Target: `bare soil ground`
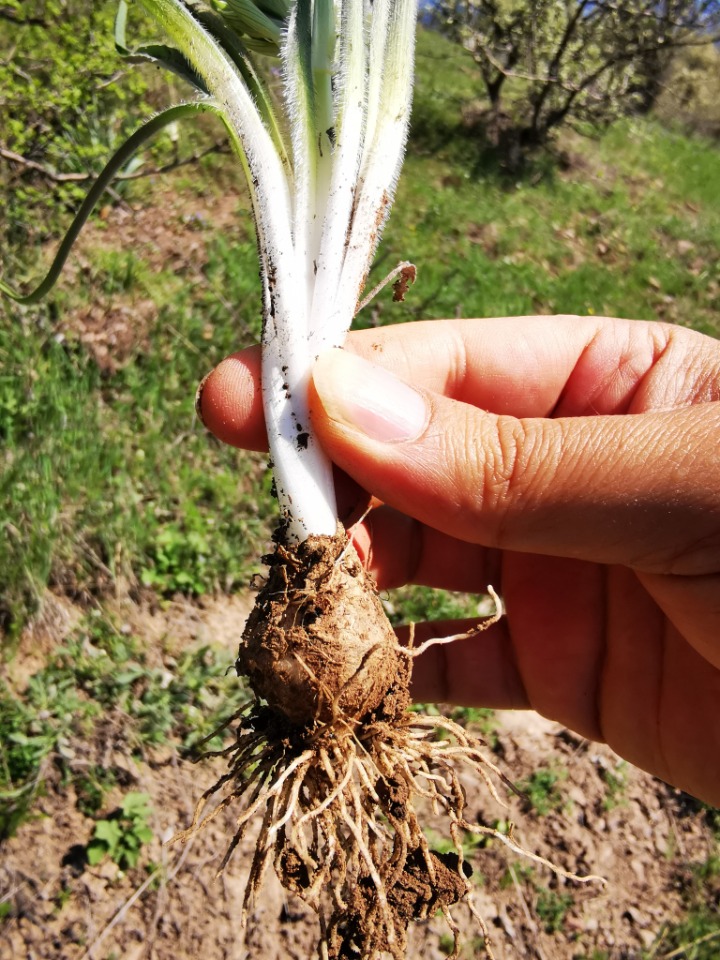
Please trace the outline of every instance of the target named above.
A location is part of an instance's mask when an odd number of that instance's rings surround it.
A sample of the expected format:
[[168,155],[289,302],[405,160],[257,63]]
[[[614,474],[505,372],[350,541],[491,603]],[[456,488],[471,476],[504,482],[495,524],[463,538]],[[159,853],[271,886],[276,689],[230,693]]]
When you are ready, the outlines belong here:
[[[192,764],[168,746],[145,752],[142,760],[131,759],[120,718],[108,714],[85,742],[73,745],[76,762],[101,763],[114,771],[118,785],[108,797],[107,815],[129,789],[146,792],[152,797],[152,839],[136,869],[123,872],[109,859],[91,867],[85,852],[95,824],[79,810],[73,786],[64,786],[52,762],[46,770],[47,786],[32,815],[0,849],[0,901],[10,905],[0,929],[0,960],[246,960],[315,957],[316,919],[301,902],[285,893],[270,874],[245,937],[238,921],[250,851],[247,843],[238,850],[220,879],[215,875],[233,830],[233,812],[228,810],[185,846],[166,842],[189,824],[197,797],[222,773],[221,760]],[[705,863],[715,843],[702,811],[688,798],[638,770],[622,765],[613,753],[531,713],[496,713],[492,757],[514,782],[528,779],[538,769],[555,771],[561,777],[546,795],[550,810],[540,815],[515,795],[508,800],[508,809],[498,808],[479,779],[464,777],[471,815],[490,823],[512,820],[524,846],[574,872],[603,875],[607,885],[575,885],[506,852],[496,841],[466,850],[474,870],[476,907],[487,922],[496,960],[632,960],[665,955],[658,941],[666,924],[683,917],[682,891],[694,863]],[[152,612],[123,600],[121,612],[136,634],[152,640],[171,631],[179,646],[222,640],[235,647],[248,598],[208,601],[203,611],[184,600]],[[23,663],[31,674],[52,646],[72,624],[73,612],[65,603],[39,632],[27,635],[14,662],[14,683],[22,685]],[[449,953],[448,931],[439,917],[414,929],[409,956],[437,960]],[[480,932],[466,908],[455,909],[465,942],[463,957],[482,956]],[[438,826],[428,810],[427,827],[433,843],[439,841]]]

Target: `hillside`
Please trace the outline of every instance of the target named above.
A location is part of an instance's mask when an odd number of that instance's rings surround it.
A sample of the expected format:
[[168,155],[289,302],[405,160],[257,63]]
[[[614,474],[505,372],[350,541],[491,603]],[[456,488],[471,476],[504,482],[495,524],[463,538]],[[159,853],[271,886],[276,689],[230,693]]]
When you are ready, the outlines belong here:
[[[177,958],[308,957],[314,928],[303,907],[271,886],[243,947],[236,920],[243,879],[242,849],[219,882],[213,878],[233,824],[231,813],[186,846],[163,844],[188,822],[198,795],[213,779],[217,764],[191,765],[192,747],[235,711],[245,695],[228,672],[274,517],[264,458],[219,446],[193,417],[194,388],[225,354],[258,339],[260,310],[255,248],[245,192],[230,157],[215,148],[220,130],[210,125],[160,144],[144,161],[150,170],[210,150],[200,161],[122,184],[88,227],[53,297],[38,309],[0,305],[0,463],[0,615],[5,651],[0,677],[0,958]],[[394,305],[387,290],[357,318],[366,325],[445,316],[469,317],[562,312],[661,319],[720,335],[720,160],[718,144],[647,119],[629,119],[593,140],[566,132],[551,153],[533,158],[522,175],[510,177],[478,140],[473,124],[477,93],[472,64],[462,52],[423,32],[420,43],[413,135],[396,205],[370,283],[403,258],[418,264],[418,281],[405,305]],[[549,960],[710,960],[720,952],[720,815],[620,761],[610,751],[536,717],[454,709],[455,718],[479,728],[500,767],[526,792],[506,810],[494,808],[477,782],[466,783],[475,814],[495,823],[514,819],[527,845],[574,871],[600,873],[607,887],[579,887],[489,846],[470,843],[479,911],[489,923],[495,957]],[[36,170],[5,159],[0,168],[5,195],[3,264],[25,279],[46,262],[76,199]],[[397,621],[475,613],[479,599],[410,586],[385,597]],[[434,959],[449,952],[447,933],[435,919],[416,932],[415,952]],[[175,85],[149,77],[134,93],[157,104],[179,94]],[[91,864],[89,850],[102,822],[115,839],[104,857]],[[480,950],[479,930],[469,916],[459,914],[470,958]],[[106,128],[126,126],[134,111],[119,98]],[[121,811],[129,793],[149,797],[134,819]],[[56,164],[73,153],[69,134],[61,152],[36,162]],[[98,160],[87,141],[79,162],[84,169]],[[0,45],[5,52],[14,40],[3,23]]]

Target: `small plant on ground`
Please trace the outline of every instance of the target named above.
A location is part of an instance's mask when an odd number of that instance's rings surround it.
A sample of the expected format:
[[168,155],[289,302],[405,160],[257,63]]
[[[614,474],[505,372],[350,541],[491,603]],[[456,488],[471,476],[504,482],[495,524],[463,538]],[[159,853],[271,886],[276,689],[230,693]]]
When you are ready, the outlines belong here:
[[[675,882],[681,893],[685,910],[681,922],[665,924],[647,955],[647,960],[657,957],[666,957],[681,960],[715,960],[720,954],[720,836],[715,835],[711,841],[711,848],[704,860],[680,867]],[[714,819],[718,818],[718,811],[706,807],[712,829]]]
[[186,650],[175,657],[165,656],[165,667],[148,666],[146,652],[135,637],[123,634],[106,618],[92,615],[49,655],[46,666],[31,676],[22,695],[0,682],[0,839],[11,835],[30,813],[48,775],[61,776],[65,786],[74,785],[78,809],[90,817],[97,814],[116,778],[112,769],[92,763],[76,763],[69,744],[86,741],[99,717],[112,712],[129,750],[140,752],[146,747],[170,742],[186,752],[208,737],[210,747],[220,746],[221,740],[212,736],[215,729],[228,721],[247,697],[242,687],[225,679],[232,660],[225,651],[204,647]]
[[626,802],[624,795],[626,790],[628,781],[627,776],[628,764],[624,761],[620,760],[612,767],[604,765],[600,768],[600,774],[606,785],[607,789],[603,804],[604,809],[608,811]]
[[560,894],[546,888],[539,888],[535,904],[535,911],[543,926],[546,933],[557,933],[563,930],[566,916],[574,902],[573,897],[566,893]]
[[116,785],[116,778],[113,770],[101,765],[93,765],[84,773],[78,775],[75,779],[74,783],[77,800],[76,805],[79,810],[87,816],[95,817],[104,805],[107,791]]
[[567,777],[567,771],[560,771],[549,768],[543,768],[535,771],[526,779],[516,784],[517,788],[525,798],[529,807],[542,816],[546,815],[552,811],[559,811],[566,805],[566,799],[558,785]]
[[501,889],[507,889],[519,883],[532,883],[535,887],[535,871],[533,865],[520,863],[509,865],[503,874],[500,880],[499,885]]
[[25,699],[20,699],[4,684],[0,682],[0,812],[0,840],[12,835],[28,814],[38,794],[42,791],[47,760],[54,751],[67,747],[74,723],[88,714],[87,706],[78,698],[72,683],[45,684],[36,677],[31,678]]
[[97,821],[93,837],[87,847],[87,856],[89,864],[93,867],[107,856],[122,869],[133,868],[137,865],[142,851],[142,847],[153,839],[153,833],[149,825],[151,813],[148,794],[131,792],[124,797],[121,807],[114,816]]

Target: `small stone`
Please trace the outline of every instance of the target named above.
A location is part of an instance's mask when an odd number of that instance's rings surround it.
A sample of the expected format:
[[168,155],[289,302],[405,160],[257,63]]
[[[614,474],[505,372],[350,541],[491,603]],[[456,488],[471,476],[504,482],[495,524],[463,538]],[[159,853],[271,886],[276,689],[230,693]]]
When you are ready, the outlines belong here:
[[623,914],[624,917],[630,920],[630,922],[639,927],[648,927],[648,919],[639,911],[630,905]]
[[638,935],[642,943],[645,950],[649,950],[657,943],[657,935],[651,930],[647,929],[638,931]]

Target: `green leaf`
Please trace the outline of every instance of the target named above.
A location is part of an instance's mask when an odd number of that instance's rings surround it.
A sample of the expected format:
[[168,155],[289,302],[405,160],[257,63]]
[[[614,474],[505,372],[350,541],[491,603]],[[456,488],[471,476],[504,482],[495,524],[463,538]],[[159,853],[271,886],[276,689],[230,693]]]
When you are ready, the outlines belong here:
[[99,843],[91,842],[87,848],[87,858],[90,866],[96,866],[107,855],[108,851],[105,845]]
[[120,840],[122,831],[117,821],[112,820],[101,820],[96,823],[94,836],[94,840],[102,841],[107,844],[110,850],[114,849]]
[[139,817],[145,818],[150,815],[149,803],[151,798],[147,793],[139,792],[129,792],[124,798],[122,806],[123,815],[128,818]]
[[140,844],[152,842],[153,837],[152,830],[146,825],[134,826],[134,834],[138,839]]
[[126,865],[130,868],[134,868],[137,864],[139,859],[139,851],[126,850],[121,858],[125,865]]
[[215,105],[212,101],[181,104],[171,107],[153,117],[128,138],[110,159],[89,191],[65,236],[46,276],[35,289],[28,294],[21,294],[4,281],[0,280],[0,291],[20,304],[32,304],[38,302],[50,291],[57,281],[73,246],[84,225],[98,202],[115,176],[134,155],[146,141],[170,124],[193,113],[216,110]]
[[139,63],[148,61],[156,62],[188,82],[200,92],[207,95],[208,91],[204,82],[197,72],[193,70],[187,60],[177,48],[164,44],[145,44],[132,49],[127,46],[126,37],[126,30],[128,7],[127,0],[120,0],[115,23],[115,43],[116,49],[120,56],[131,63]]

